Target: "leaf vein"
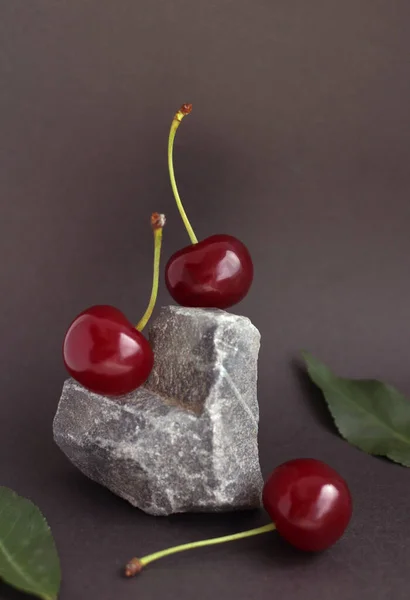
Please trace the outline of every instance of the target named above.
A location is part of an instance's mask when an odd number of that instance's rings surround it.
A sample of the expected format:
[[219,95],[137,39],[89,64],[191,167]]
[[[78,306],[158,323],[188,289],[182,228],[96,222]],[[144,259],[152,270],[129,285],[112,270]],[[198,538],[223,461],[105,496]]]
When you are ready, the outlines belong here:
[[[348,394],[344,393],[336,388],[330,383],[327,387],[347,401],[361,412],[373,419],[377,423],[383,428],[392,433],[394,437],[396,437],[407,445],[410,445],[410,439],[400,433],[392,427],[391,427],[380,419],[373,413],[367,410],[362,406],[353,401]],[[328,402],[331,404],[331,401]]]
[[15,560],[15,556],[8,552],[2,540],[0,540],[0,549],[6,559],[15,571],[21,575],[23,579],[35,589],[37,589],[38,585],[36,581],[28,574],[21,568]]

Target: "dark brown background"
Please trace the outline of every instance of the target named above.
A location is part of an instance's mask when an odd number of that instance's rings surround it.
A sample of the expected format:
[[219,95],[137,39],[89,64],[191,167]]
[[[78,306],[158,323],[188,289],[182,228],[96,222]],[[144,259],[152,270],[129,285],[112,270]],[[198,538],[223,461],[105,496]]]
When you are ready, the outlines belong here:
[[[410,579],[410,471],[351,448],[336,435],[319,396],[294,367],[301,348],[309,349],[343,375],[385,378],[410,395],[409,277],[410,169],[409,1],[400,0],[0,0],[0,323],[1,397],[0,482],[37,501],[50,521],[60,551],[64,578],[60,600],[160,599],[311,600],[408,599]],[[166,167],[166,140],[172,115],[182,102],[192,102],[195,110],[179,131],[176,147],[176,169],[182,195],[199,238],[218,232],[232,233],[247,243],[255,259],[256,277],[250,296],[234,310],[250,317],[262,332],[259,396],[261,408],[260,453],[265,475],[282,460],[309,455],[329,462],[347,478],[355,499],[355,516],[346,538],[326,554],[310,558],[291,551],[274,535],[167,559],[133,582],[121,580],[119,569],[127,558],[173,544],[223,534],[265,522],[264,515],[148,517],[78,474],[52,442],[51,426],[65,374],[59,352],[65,328],[78,311],[93,303],[113,303],[137,321],[145,307],[150,288],[152,245],[149,216],[156,209],[168,215],[164,252],[168,255],[189,242],[173,203]],[[16,600],[22,596],[1,586],[0,598]],[[171,302],[162,287],[160,303]]]

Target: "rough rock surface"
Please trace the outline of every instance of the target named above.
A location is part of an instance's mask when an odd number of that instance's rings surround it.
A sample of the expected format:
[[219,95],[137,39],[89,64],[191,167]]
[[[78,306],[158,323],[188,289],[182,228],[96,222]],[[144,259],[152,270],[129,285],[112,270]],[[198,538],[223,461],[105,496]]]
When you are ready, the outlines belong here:
[[65,382],[54,424],[54,440],[72,462],[86,475],[149,514],[164,515],[181,512],[218,511],[260,507],[263,483],[259,463],[257,435],[259,414],[256,391],[260,335],[249,319],[219,310],[188,308],[171,306],[163,308],[151,328],[150,338],[155,354],[155,367],[146,385],[129,395],[114,399],[91,393],[70,378]]

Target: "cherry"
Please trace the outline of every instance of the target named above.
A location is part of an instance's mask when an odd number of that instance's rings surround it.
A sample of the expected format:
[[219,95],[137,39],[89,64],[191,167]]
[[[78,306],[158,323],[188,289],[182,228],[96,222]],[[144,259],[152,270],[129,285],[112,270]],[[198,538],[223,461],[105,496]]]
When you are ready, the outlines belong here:
[[346,483],[338,473],[323,462],[312,459],[298,459],[287,462],[275,469],[264,485],[263,494],[263,504],[281,536],[297,548],[307,551],[321,551],[333,545],[343,534],[350,520],[352,513],[352,502],[350,493]]
[[244,298],[248,291],[252,282],[253,270],[252,260],[246,247],[237,239],[228,235],[215,235],[205,239],[194,245],[181,249],[170,258],[166,266],[165,279],[168,290],[175,301],[180,305],[192,307],[216,307],[222,309],[231,307]]
[[175,178],[173,164],[173,146],[176,132],[183,118],[192,111],[192,104],[184,104],[174,117],[170,130],[168,148],[168,161],[171,184],[178,208],[190,238],[192,245],[185,247],[173,254],[166,265],[165,274],[165,280],[169,293],[178,304],[191,307],[211,307],[223,309],[229,308],[240,301],[247,295],[253,280],[253,266],[251,257],[245,245],[233,236],[223,234],[211,236],[199,242],[191,226],[184,209],[178,191]]
[[63,351],[64,363],[70,375],[85,387],[91,391],[109,396],[129,393],[144,383],[152,370],[154,358],[150,344],[142,334],[127,319],[121,311],[112,306],[102,305],[90,307],[77,316],[69,328],[64,339]]
[[322,551],[334,544],[342,536],[350,521],[352,513],[352,499],[346,482],[335,470],[321,461],[313,459],[296,459],[284,463],[275,469],[265,483],[263,491],[263,504],[273,522],[258,528],[234,534],[176,546],[139,558],[132,558],[125,567],[125,575],[130,578],[141,572],[144,567],[157,560],[172,554],[201,547],[229,542],[277,530],[281,536],[296,548],[312,552]]
[[90,391],[109,396],[121,396],[134,390],[146,381],[153,367],[154,358],[151,346],[141,332],[150,318],[154,308],[158,290],[159,271],[162,231],[165,221],[165,216],[154,213],[150,219],[154,233],[154,270],[151,297],[144,315],[136,327],[117,308],[107,305],[92,306],[79,314],[70,325],[65,335],[63,346],[63,358],[66,369],[73,378]]

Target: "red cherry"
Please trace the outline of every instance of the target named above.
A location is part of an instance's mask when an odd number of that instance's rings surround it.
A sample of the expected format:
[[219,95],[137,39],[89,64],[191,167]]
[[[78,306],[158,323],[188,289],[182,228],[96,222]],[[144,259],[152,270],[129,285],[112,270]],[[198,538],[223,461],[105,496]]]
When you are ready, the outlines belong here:
[[144,383],[152,370],[154,359],[151,347],[146,339],[126,318],[121,311],[111,306],[102,305],[89,308],[76,317],[70,326],[64,338],[63,355],[65,366],[72,377],[89,390],[101,394],[111,396],[117,396],[129,393]]
[[352,499],[347,485],[343,478],[334,470],[323,462],[313,459],[297,459],[285,463],[276,468],[266,482],[263,491],[263,504],[281,536],[294,546],[304,551],[321,551],[335,543],[343,534],[351,518],[352,512]]
[[177,251],[169,260],[165,272],[166,285],[173,299],[181,306],[226,309],[236,304],[244,298],[249,291],[253,278],[253,264],[249,252],[242,242],[229,235],[214,235],[199,242],[185,212],[178,190],[175,178],[173,163],[173,150],[175,135],[183,118],[191,112],[192,104],[184,104],[174,116],[169,133],[168,144],[168,164],[171,185],[177,206],[186,229],[193,245]]
[[125,576],[132,577],[138,574],[148,565],[166,556],[184,551],[233,541],[274,531],[276,529],[293,546],[306,551],[319,551],[324,550],[333,544],[342,536],[350,521],[352,513],[352,499],[346,482],[336,471],[324,463],[314,459],[296,459],[284,463],[275,469],[265,483],[263,491],[263,503],[273,522],[258,528],[220,537],[180,545],[147,555],[141,558],[134,557],[125,566]]
[[228,235],[214,235],[197,243],[184,248],[175,253],[168,261],[165,271],[165,279],[168,290],[174,300],[182,306],[195,307],[208,307],[224,309],[229,308],[244,298],[248,292],[253,280],[253,265],[251,257],[245,245],[237,239]]

